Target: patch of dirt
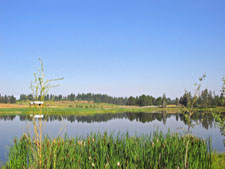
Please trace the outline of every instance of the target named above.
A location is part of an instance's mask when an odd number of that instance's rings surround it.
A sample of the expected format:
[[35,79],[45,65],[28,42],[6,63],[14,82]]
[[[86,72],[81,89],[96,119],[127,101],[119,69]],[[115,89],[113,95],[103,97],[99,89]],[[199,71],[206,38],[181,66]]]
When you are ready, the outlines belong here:
[[26,105],[9,104],[4,104],[0,103],[0,108],[21,108],[30,107]]

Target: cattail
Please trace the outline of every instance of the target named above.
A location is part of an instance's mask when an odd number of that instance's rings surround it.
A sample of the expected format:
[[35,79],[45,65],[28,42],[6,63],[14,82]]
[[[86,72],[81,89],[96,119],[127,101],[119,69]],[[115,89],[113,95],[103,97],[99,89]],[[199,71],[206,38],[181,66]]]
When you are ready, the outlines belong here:
[[82,140],[79,140],[78,143],[81,147],[82,145]]
[[109,165],[108,161],[105,165],[105,167],[106,169]]

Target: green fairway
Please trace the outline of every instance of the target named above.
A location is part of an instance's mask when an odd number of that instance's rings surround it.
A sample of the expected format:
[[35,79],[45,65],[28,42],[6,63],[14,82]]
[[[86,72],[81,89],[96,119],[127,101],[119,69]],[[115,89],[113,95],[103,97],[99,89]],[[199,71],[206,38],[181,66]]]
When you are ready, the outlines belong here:
[[[165,108],[155,107],[147,107],[127,106],[120,106],[107,104],[101,103],[103,104],[92,104],[87,103],[83,104],[76,104],[75,106],[71,104],[65,105],[61,105],[57,107],[55,106],[46,106],[41,113],[46,114],[69,115],[89,115],[107,113],[112,113],[133,112],[150,112],[148,113],[155,112],[160,112],[164,111],[168,113],[178,113],[182,111],[182,108],[178,107],[169,107]],[[34,110],[34,108],[26,107],[22,107],[24,108],[0,108],[0,115],[8,115],[27,114],[33,114]],[[195,110],[198,112],[225,112],[225,107],[218,107],[214,108],[196,108]]]

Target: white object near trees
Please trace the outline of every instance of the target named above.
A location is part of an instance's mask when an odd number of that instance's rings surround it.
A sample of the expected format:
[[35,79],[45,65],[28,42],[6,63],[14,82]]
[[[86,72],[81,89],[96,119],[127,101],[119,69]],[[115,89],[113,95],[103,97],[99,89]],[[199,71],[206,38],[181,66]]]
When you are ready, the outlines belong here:
[[40,106],[44,104],[44,102],[42,101],[32,101],[31,100],[30,105],[39,105]]

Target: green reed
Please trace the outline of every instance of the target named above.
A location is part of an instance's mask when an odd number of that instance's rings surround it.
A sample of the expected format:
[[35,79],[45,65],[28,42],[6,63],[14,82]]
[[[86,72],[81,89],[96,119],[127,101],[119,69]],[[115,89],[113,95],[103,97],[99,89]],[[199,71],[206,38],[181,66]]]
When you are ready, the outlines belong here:
[[36,142],[30,137],[25,135],[19,140],[15,139],[14,144],[10,149],[8,160],[4,168],[42,168],[46,169],[51,168],[66,168],[70,169],[75,168],[100,168],[98,169],[111,168],[165,168],[169,169],[176,168],[185,168],[185,158],[186,150],[185,146],[188,140],[189,144],[187,163],[187,168],[197,168],[195,169],[211,168],[212,162],[211,144],[210,140],[206,141],[192,136],[182,136],[178,134],[174,134],[168,133],[164,135],[160,132],[155,132],[151,135],[131,136],[127,134],[103,133],[105,134],[94,133],[86,137],[85,139],[80,137],[70,138],[66,136],[64,138],[60,137],[53,139],[46,137],[43,139],[42,146],[42,164],[35,162],[35,153],[33,153],[37,147]]

